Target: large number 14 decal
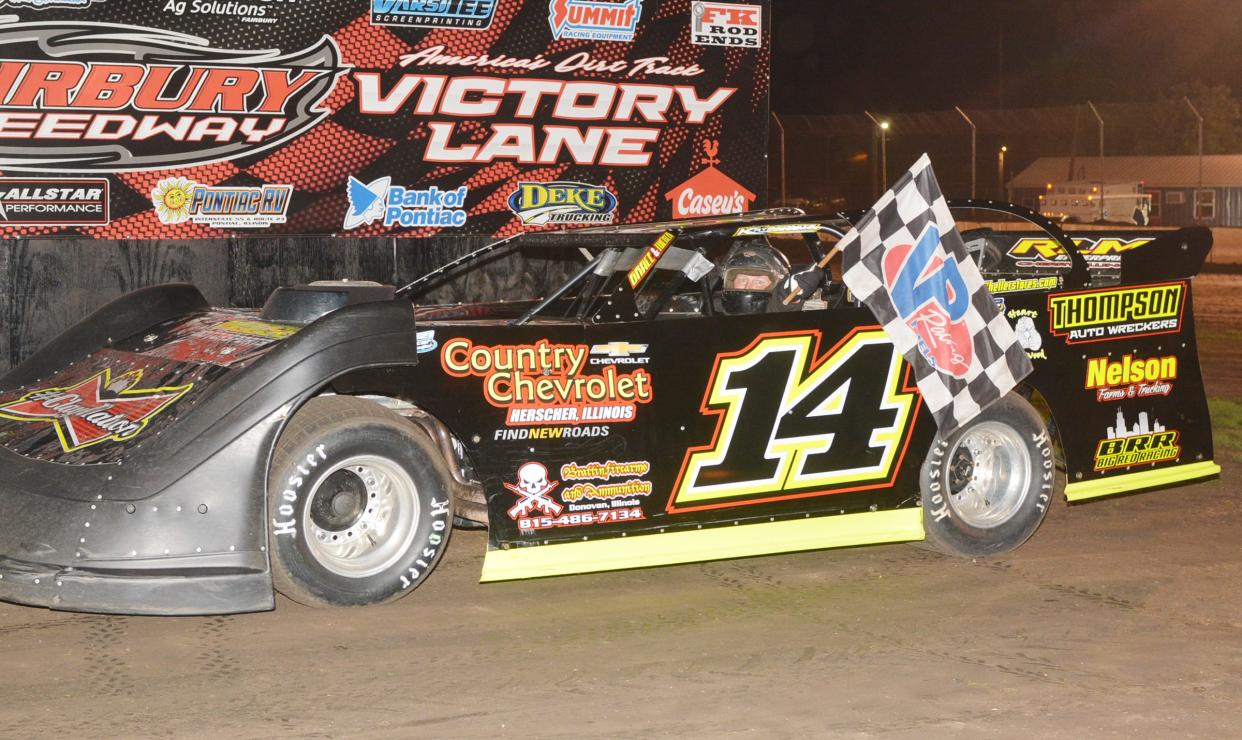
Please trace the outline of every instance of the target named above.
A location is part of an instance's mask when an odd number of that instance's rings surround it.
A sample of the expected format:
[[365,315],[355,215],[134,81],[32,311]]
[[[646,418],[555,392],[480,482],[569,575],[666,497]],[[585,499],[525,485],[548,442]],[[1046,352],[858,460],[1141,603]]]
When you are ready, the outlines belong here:
[[905,385],[906,366],[882,330],[856,330],[821,357],[816,357],[819,331],[763,335],[744,351],[718,357],[702,409],[704,414],[721,416],[714,439],[709,445],[689,449],[669,507],[670,511],[731,506],[889,486],[905,448],[917,394]]

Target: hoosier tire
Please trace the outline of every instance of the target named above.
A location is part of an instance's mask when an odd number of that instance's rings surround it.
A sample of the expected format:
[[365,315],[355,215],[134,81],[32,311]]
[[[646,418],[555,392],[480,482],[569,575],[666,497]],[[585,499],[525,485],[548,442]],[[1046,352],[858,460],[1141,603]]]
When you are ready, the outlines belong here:
[[292,419],[277,445],[268,482],[268,537],[274,588],[292,600],[311,606],[363,606],[393,601],[407,594],[424,581],[447,547],[453,516],[448,473],[440,454],[422,431],[398,415],[369,401],[343,396],[313,398]]
[[1051,503],[1055,478],[1055,463],[1050,436],[1041,416],[1028,402],[1012,392],[949,437],[936,436],[921,471],[922,503],[927,546],[948,554],[970,557],[1003,554],[1024,543],[1040,525]]

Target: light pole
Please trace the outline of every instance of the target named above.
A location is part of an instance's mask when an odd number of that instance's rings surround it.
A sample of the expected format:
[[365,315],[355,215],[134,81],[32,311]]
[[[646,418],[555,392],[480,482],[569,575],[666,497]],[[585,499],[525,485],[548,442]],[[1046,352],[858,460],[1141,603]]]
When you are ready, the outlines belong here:
[[881,148],[881,161],[882,183],[881,193],[887,191],[887,166],[886,143],[886,136],[891,124],[888,120],[881,120],[868,111],[864,110],[864,114],[875,124],[879,132]]
[[1190,109],[1197,120],[1198,132],[1198,189],[1195,196],[1195,206],[1194,211],[1196,223],[1199,220],[1197,203],[1199,197],[1199,193],[1203,188],[1203,133],[1204,119],[1190,100],[1188,96],[1184,96],[1183,100]]
[[998,192],[1001,194],[997,197],[1001,200],[1005,199],[1004,173],[1005,167],[1005,156],[1007,152],[1007,146],[1002,145],[998,152]]
[[1100,190],[1099,194],[1100,198],[1100,221],[1104,221],[1105,197],[1104,154],[1104,121],[1091,100],[1086,103],[1097,120],[1099,129],[1099,168]]
[[976,181],[977,171],[976,167],[977,151],[977,129],[973,122],[961,108],[955,106],[956,111],[958,112],[971,128],[971,199],[976,198]]

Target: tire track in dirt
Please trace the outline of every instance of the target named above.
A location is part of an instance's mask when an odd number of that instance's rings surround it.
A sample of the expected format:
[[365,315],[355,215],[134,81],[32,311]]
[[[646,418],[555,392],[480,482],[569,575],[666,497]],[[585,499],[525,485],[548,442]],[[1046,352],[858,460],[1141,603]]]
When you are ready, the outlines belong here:
[[99,695],[121,698],[131,697],[137,691],[125,645],[130,619],[123,617],[106,617],[89,623],[82,636],[85,652],[85,667],[83,673],[94,692]]

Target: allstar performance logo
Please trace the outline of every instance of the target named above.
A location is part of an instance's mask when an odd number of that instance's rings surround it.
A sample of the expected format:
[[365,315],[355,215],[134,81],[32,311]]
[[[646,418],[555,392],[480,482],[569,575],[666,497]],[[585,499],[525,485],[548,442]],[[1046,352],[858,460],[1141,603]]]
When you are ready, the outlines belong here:
[[109,185],[107,180],[95,179],[0,178],[0,226],[66,226],[105,225],[109,223]]
[[193,388],[193,384],[175,387],[133,389],[141,381],[142,371],[136,370],[123,374],[112,382],[110,369],[105,370],[76,385],[36,390],[11,403],[0,405],[0,417],[21,422],[51,423],[65,452],[72,452],[107,441],[120,442],[129,441],[141,433],[155,416],[173,404]]

